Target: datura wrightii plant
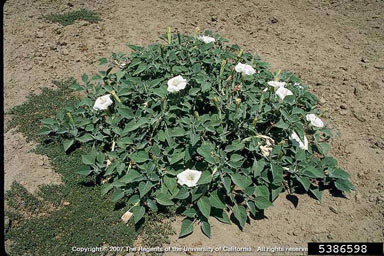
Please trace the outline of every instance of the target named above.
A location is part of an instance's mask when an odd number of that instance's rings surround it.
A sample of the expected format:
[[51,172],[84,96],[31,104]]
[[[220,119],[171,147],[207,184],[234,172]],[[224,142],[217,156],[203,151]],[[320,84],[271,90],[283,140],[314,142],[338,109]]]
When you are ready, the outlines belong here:
[[268,64],[249,53],[245,53],[238,45],[230,45],[226,39],[209,31],[203,34],[196,30],[193,36],[172,34],[170,30],[160,37],[166,42],[153,44],[146,47],[128,45],[132,50],[129,55],[112,54],[111,58],[100,58],[100,64],[107,66],[91,78],[83,74],[82,83],[75,82],[71,88],[82,93],[77,105],[60,110],[54,118],[42,120],[43,125],[41,133],[62,141],[66,152],[85,144],[90,151],[81,157],[84,165],[77,173],[97,177],[100,182],[102,195],[126,205],[125,219],[140,223],[146,213],[161,211],[168,207],[172,207],[185,217],[181,224],[180,238],[193,232],[195,224],[199,223],[204,234],[210,237],[210,218],[215,218],[224,223],[235,222],[242,230],[248,218],[256,216],[272,205],[280,193],[307,193],[320,201],[324,188],[347,193],[354,188],[349,179],[350,175],[338,167],[336,159],[328,155],[329,141],[332,135],[327,123],[321,119],[321,113],[317,108],[317,99],[297,77],[287,72],[272,72],[267,69]]

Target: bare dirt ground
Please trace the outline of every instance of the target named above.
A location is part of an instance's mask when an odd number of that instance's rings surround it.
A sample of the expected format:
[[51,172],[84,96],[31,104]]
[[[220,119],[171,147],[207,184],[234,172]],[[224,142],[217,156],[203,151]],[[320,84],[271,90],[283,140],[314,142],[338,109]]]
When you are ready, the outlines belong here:
[[[340,135],[332,143],[332,154],[339,160],[339,164],[350,173],[357,190],[345,198],[335,197],[326,192],[321,205],[307,195],[300,195],[297,208],[282,195],[265,213],[267,218],[251,222],[242,232],[234,225],[225,225],[212,220],[212,239],[206,239],[198,229],[186,239],[172,238],[171,246],[213,247],[222,246],[253,247],[253,255],[259,246],[304,247],[308,241],[384,241],[384,35],[384,1],[311,0],[205,1],[148,0],[144,1],[115,0],[111,1],[71,1],[74,7],[69,7],[66,2],[47,0],[28,2],[16,0],[5,3],[4,19],[5,111],[23,102],[28,94],[36,92],[43,86],[52,86],[52,79],[78,78],[85,72],[90,73],[98,70],[97,59],[108,56],[113,52],[127,52],[126,43],[145,45],[158,41],[158,37],[169,26],[183,33],[192,33],[197,25],[202,30],[211,29],[270,63],[273,70],[280,68],[298,74],[320,99],[325,117]],[[5,134],[5,190],[15,178],[33,192],[43,182],[59,182],[59,178],[50,170],[48,160],[27,151],[32,147],[21,136],[10,131]],[[81,21],[66,27],[45,22],[40,16],[53,12],[66,11],[83,7],[91,9],[99,13],[103,21],[96,24],[89,24]],[[174,225],[178,232],[180,224],[179,219]]]

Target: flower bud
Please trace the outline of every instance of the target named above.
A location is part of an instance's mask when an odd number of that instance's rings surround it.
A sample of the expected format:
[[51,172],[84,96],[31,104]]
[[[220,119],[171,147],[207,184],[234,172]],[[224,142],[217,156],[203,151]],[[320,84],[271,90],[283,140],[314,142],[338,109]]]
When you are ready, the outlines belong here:
[[226,63],[226,60],[223,60],[221,63],[220,73],[220,77],[223,75]]
[[258,120],[257,117],[255,117],[252,123],[253,126],[256,126]]
[[70,112],[67,112],[66,114],[68,117],[70,121],[73,125],[75,125],[74,120]]
[[212,99],[215,104],[219,103],[218,102],[218,99],[215,97],[212,98]]
[[243,49],[241,49],[238,55],[239,58],[241,58],[243,53]]
[[199,119],[199,114],[196,110],[194,113],[195,118],[198,119]]
[[121,103],[121,100],[120,99],[114,90],[113,90],[110,92],[112,96],[116,99],[117,102]]
[[235,100],[236,108],[238,108],[241,102],[241,98],[236,98]]
[[169,26],[167,29],[167,32],[168,44],[171,44],[172,40],[171,29]]

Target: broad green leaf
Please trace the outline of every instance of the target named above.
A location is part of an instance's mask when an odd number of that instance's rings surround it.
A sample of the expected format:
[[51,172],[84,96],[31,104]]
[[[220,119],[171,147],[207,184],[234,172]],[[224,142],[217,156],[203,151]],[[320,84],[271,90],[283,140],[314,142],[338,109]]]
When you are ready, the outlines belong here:
[[94,165],[95,163],[95,156],[93,155],[82,155],[82,162],[87,165]]
[[113,187],[114,186],[110,183],[107,183],[103,185],[101,189],[101,195],[103,196],[109,192]]
[[259,209],[265,209],[273,205],[269,200],[262,196],[258,196],[254,199],[256,207]]
[[86,134],[78,138],[77,139],[77,140],[83,143],[93,140],[93,136],[89,134]]
[[209,200],[205,195],[198,200],[197,205],[200,211],[203,215],[205,217],[208,219],[209,219],[211,210],[211,206]]
[[76,172],[81,175],[88,176],[92,171],[93,170],[89,169],[89,166],[83,166]]
[[179,238],[185,237],[193,232],[193,221],[189,218],[185,218],[182,222],[181,229],[179,234]]
[[196,210],[193,208],[189,208],[185,210],[182,214],[188,217],[193,218],[194,218],[196,214]]
[[251,178],[248,177],[240,174],[234,173],[232,174],[230,174],[230,175],[232,179],[233,183],[240,187],[240,188],[244,190],[244,189],[248,187],[252,182]]
[[349,192],[354,189],[354,186],[347,180],[339,179],[335,181],[335,185],[338,190],[345,192]]
[[240,160],[244,159],[244,157],[238,154],[232,154],[230,158],[230,161],[235,162],[242,161]]
[[139,185],[139,188],[140,198],[144,197],[151,189],[153,186],[151,182],[147,181],[145,184],[145,182],[141,182]]
[[243,149],[245,145],[243,143],[237,142],[236,143],[232,143],[232,144],[227,146],[225,149],[226,152],[239,151]]
[[225,204],[222,200],[218,194],[218,191],[216,190],[213,192],[212,192],[209,198],[210,203],[212,207],[218,208],[221,209],[226,209],[226,205]]
[[172,155],[171,160],[169,164],[171,165],[176,163],[183,159],[185,156],[185,151],[180,151],[182,152],[176,152]]
[[159,193],[158,196],[156,196],[155,200],[161,205],[167,206],[171,206],[175,204],[174,203],[170,198],[169,196],[163,193]]
[[206,184],[211,182],[212,178],[212,174],[208,171],[203,171],[201,176],[198,181],[198,184]]
[[209,238],[210,238],[211,234],[211,227],[209,223],[210,222],[204,221],[203,221],[201,225],[202,232]]
[[64,150],[66,151],[73,145],[74,141],[75,140],[65,140],[63,143]]
[[240,205],[236,204],[235,205],[233,208],[233,212],[234,216],[238,221],[240,225],[241,229],[243,229],[247,219],[248,218],[246,210],[243,206],[238,206]]
[[305,175],[312,178],[324,178],[325,176],[324,172],[320,169],[316,168],[313,166],[310,166],[306,167],[303,173],[303,175]]
[[177,194],[177,195],[173,198],[182,200],[188,198],[189,194],[189,193],[188,189],[184,186],[180,188]]
[[319,200],[317,201],[320,201],[321,203],[322,197],[322,191],[319,190],[321,189],[313,187],[308,190]]
[[303,186],[306,191],[308,191],[309,188],[311,184],[308,178],[306,177],[296,177],[297,181],[299,181],[302,186]]
[[135,224],[137,224],[143,217],[145,213],[145,208],[142,206],[136,206],[134,207],[133,207],[131,211],[132,211],[134,219]]
[[266,164],[264,159],[261,159],[257,161],[255,159],[252,167],[253,173],[253,174],[255,178],[261,175],[261,173],[263,170]]
[[124,191],[120,189],[116,189],[112,195],[111,196],[111,200],[112,202],[116,202],[123,198],[124,196]]
[[281,119],[274,125],[274,126],[278,128],[284,129],[288,129],[289,127],[290,126]]
[[140,151],[130,155],[129,157],[136,163],[141,163],[146,161],[149,160],[149,157],[147,152],[143,151]]
[[204,157],[204,158],[208,163],[215,164],[215,160],[213,158],[211,154],[213,152],[210,145],[206,144],[202,144],[197,150],[197,151],[200,155]]
[[221,209],[216,208],[212,208],[211,216],[215,217],[218,220],[223,223],[230,224],[231,224],[231,221],[229,217],[228,216],[227,212]]

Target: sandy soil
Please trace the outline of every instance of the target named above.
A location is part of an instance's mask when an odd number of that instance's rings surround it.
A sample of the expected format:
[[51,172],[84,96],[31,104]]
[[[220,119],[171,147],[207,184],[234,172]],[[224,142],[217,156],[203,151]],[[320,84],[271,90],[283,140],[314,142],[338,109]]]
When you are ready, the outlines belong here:
[[[44,86],[53,86],[50,80],[67,78],[71,76],[78,78],[84,73],[97,71],[97,59],[118,51],[128,52],[126,43],[146,45],[158,40],[158,36],[169,26],[183,33],[191,33],[196,26],[217,32],[270,63],[273,70],[281,68],[299,75],[321,99],[324,115],[340,135],[333,142],[332,153],[339,161],[340,165],[350,173],[357,190],[345,198],[335,197],[326,192],[321,205],[307,196],[299,196],[299,203],[296,208],[282,194],[273,207],[267,210],[265,219],[253,221],[242,232],[234,225],[225,225],[212,220],[212,239],[206,239],[198,229],[190,236],[181,240],[173,236],[171,246],[213,247],[222,246],[252,247],[255,254],[259,246],[304,247],[308,241],[384,241],[384,232],[384,30],[383,1],[320,0],[316,1],[293,0],[225,1],[186,1],[164,0],[128,1],[124,0],[102,1],[71,1],[74,5],[73,9],[85,7],[99,12],[104,20],[97,24],[89,24],[81,21],[67,27],[46,23],[40,15],[72,9],[66,3],[50,0],[43,0],[29,3],[19,0],[6,2],[4,16],[5,110],[21,103],[27,95]],[[6,187],[15,178],[33,192],[44,177],[44,182],[59,182],[59,177],[35,161],[42,158],[26,151],[31,147],[21,136],[10,131],[5,136],[5,159]],[[178,231],[180,224],[179,220],[173,224]],[[23,15],[18,14],[23,9]]]

